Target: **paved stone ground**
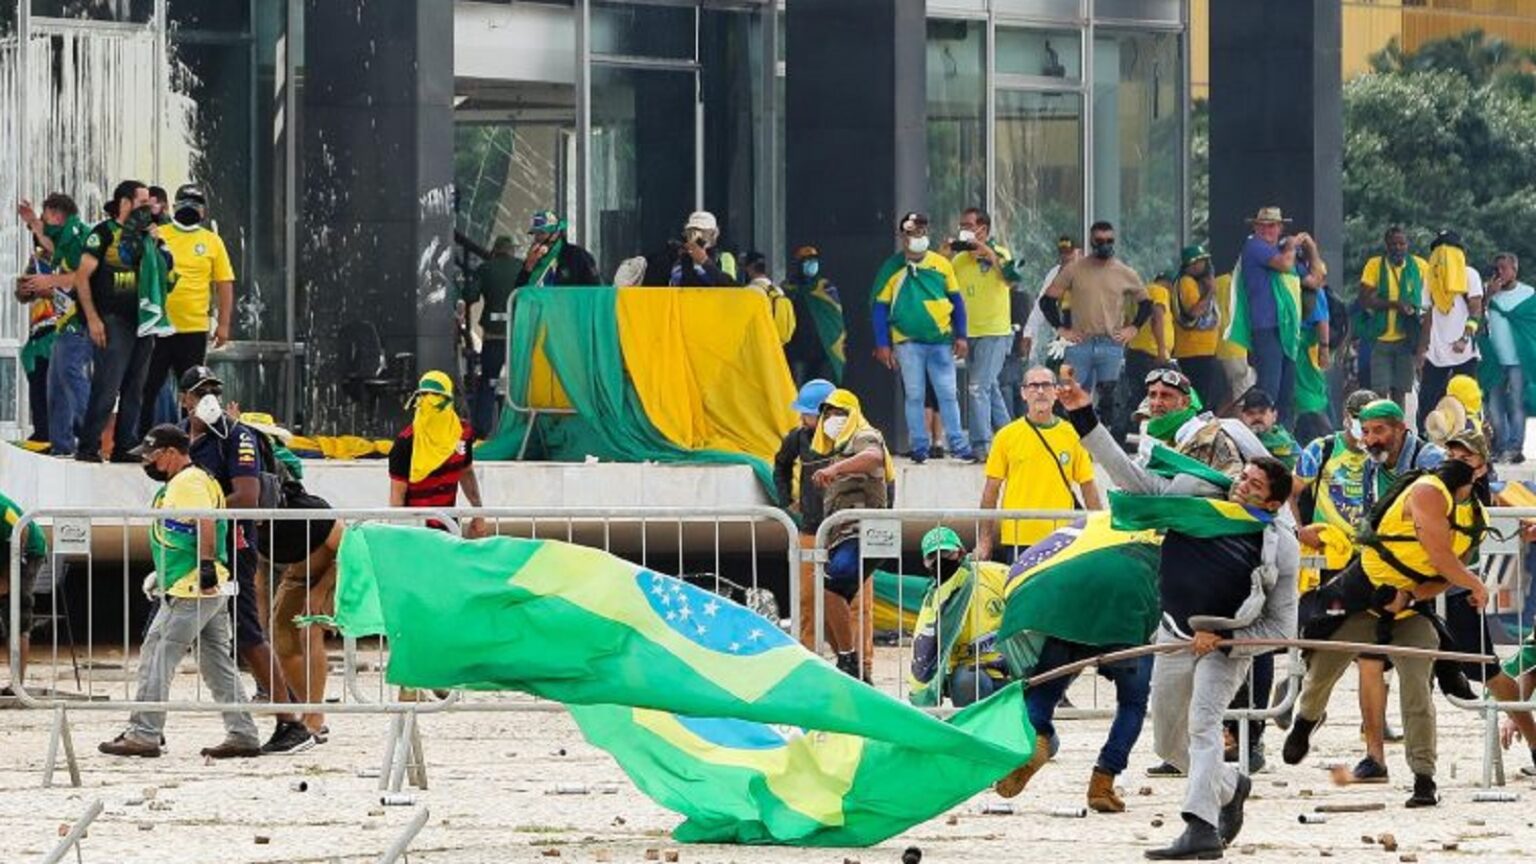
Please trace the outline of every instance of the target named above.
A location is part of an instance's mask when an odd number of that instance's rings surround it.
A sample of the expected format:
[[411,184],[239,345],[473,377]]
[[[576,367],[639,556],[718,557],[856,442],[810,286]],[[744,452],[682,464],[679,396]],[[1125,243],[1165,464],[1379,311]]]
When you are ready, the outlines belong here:
[[[1080,806],[1095,753],[1109,722],[1091,718],[1063,723],[1063,751],[1007,815],[984,815],[984,806],[999,800],[989,792],[876,848],[858,850],[677,846],[666,835],[679,819],[640,796],[606,755],[586,744],[564,712],[438,714],[422,719],[431,790],[415,793],[416,806],[430,806],[431,819],[412,847],[411,861],[426,864],[513,862],[643,862],[649,850],[678,849],[680,862],[898,862],[905,847],[919,846],[927,863],[984,861],[1133,862],[1177,833],[1182,781],[1146,779],[1141,772],[1153,762],[1147,730],[1122,781],[1130,812],[1079,819],[1052,817],[1053,809]],[[83,789],[39,787],[50,720],[48,713],[4,709],[0,724],[0,863],[35,861],[56,843],[59,828],[99,797],[107,807],[84,842],[82,861],[157,864],[374,861],[412,814],[412,806],[381,807],[376,779],[358,774],[378,770],[387,721],[378,717],[333,715],[331,742],[303,754],[205,765],[195,751],[222,737],[216,717],[174,714],[168,725],[170,752],[159,760],[123,760],[98,755],[94,745],[118,732],[124,718],[116,711],[71,715],[85,779]],[[1536,846],[1533,784],[1515,771],[1527,762],[1522,747],[1509,754],[1510,791],[1521,795],[1520,803],[1472,803],[1481,771],[1481,725],[1474,716],[1440,703],[1442,807],[1429,811],[1405,811],[1409,775],[1399,747],[1389,747],[1390,785],[1337,789],[1328,784],[1326,764],[1359,758],[1358,715],[1352,686],[1340,689],[1309,764],[1295,767],[1280,765],[1276,730],[1268,737],[1273,767],[1258,776],[1245,830],[1229,859],[1241,862],[1287,862],[1331,857],[1351,861],[1518,861]],[[1320,803],[1386,803],[1383,811],[1331,816],[1326,824],[1298,825],[1298,817]],[[1070,694],[1079,706],[1110,700],[1112,693],[1087,677]],[[883,648],[878,677],[894,682],[899,656]],[[1394,833],[1395,853],[1361,839]],[[587,795],[553,794],[564,783],[590,786]],[[176,685],[190,694],[196,678],[186,666]],[[309,782],[309,792],[292,791],[296,780]],[[913,782],[921,782],[922,765],[913,765]]]

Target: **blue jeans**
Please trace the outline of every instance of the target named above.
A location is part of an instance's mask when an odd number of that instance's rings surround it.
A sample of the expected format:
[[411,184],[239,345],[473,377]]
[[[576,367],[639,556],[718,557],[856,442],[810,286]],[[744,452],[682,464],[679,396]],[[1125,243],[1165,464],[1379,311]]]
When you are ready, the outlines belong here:
[[957,668],[951,673],[948,684],[948,691],[953,705],[957,708],[964,707],[986,698],[1000,688],[1004,683],[971,665],[964,665]]
[[1063,362],[1073,368],[1076,379],[1084,390],[1091,392],[1099,385],[1117,382],[1124,366],[1125,349],[1109,335],[1091,336],[1076,344],[1066,346]]
[[913,454],[925,457],[931,445],[926,427],[924,411],[925,386],[932,383],[946,435],[946,446],[952,455],[964,457],[970,453],[960,416],[956,380],[956,367],[952,345],[948,343],[927,344],[909,341],[896,344],[894,351],[901,374],[904,394],[904,413]]
[[102,318],[107,338],[107,347],[94,350],[94,367],[77,456],[99,457],[102,434],[116,407],[114,434],[114,454],[126,459],[126,450],[137,443],[137,426],[154,338],[137,336],[137,320],[106,313]]
[[[1148,656],[1098,667],[1098,674],[1114,684],[1116,691],[1116,712],[1106,740],[1099,753],[1096,766],[1106,773],[1117,775],[1126,769],[1130,753],[1139,737],[1146,717],[1151,686],[1152,657]],[[1030,722],[1038,735],[1054,740],[1056,735],[1053,721],[1054,711],[1071,682],[1073,676],[1065,676],[1025,690],[1025,700]],[[1112,649],[1105,647],[1095,647],[1049,638],[1043,647],[1033,673],[1039,674]]]
[[985,452],[990,445],[994,432],[1012,420],[999,379],[1013,339],[1008,336],[973,337],[969,342],[967,395],[968,399],[971,443],[974,449]]
[[1249,362],[1255,371],[1257,387],[1262,390],[1274,400],[1278,413],[1279,422],[1289,428],[1292,424],[1294,409],[1294,390],[1295,368],[1294,361],[1285,356],[1276,328],[1253,329],[1251,336],[1252,346],[1249,352]]
[[1526,421],[1526,412],[1523,400],[1524,384],[1522,366],[1503,366],[1505,379],[1502,385],[1489,394],[1489,412],[1495,439],[1494,450],[1498,453],[1522,450]]
[[62,332],[57,335],[50,356],[47,385],[49,394],[48,407],[48,424],[51,454],[65,456],[72,455],[76,450],[76,437],[82,424],[90,392],[91,370],[94,347],[85,331],[75,332]]

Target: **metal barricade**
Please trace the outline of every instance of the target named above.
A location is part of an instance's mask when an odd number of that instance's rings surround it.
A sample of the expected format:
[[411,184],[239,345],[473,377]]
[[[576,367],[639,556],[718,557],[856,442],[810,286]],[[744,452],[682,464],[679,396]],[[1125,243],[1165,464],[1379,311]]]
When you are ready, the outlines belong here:
[[[44,687],[28,687],[23,670],[22,588],[32,570],[22,542],[12,543],[10,562],[9,654],[14,693],[20,707],[55,713],[43,785],[49,785],[62,754],[74,785],[81,783],[66,714],[77,711],[180,713],[248,712],[259,715],[383,714],[392,717],[379,779],[381,788],[397,791],[404,780],[426,785],[417,717],[441,711],[561,711],[563,706],[521,695],[507,698],[449,693],[391,692],[383,675],[388,649],[384,638],[344,639],[340,687],[326,688],[323,681],[330,660],[320,628],[299,629],[278,653],[247,654],[248,641],[236,645],[255,679],[276,682],[256,701],[225,700],[206,690],[201,675],[192,687],[176,680],[183,653],[165,675],[173,681],[164,699],[140,700],[135,688],[146,656],[133,652],[140,577],[151,568],[148,531],[170,517],[201,543],[208,521],[224,522],[267,542],[260,556],[251,548],[235,548],[228,564],[232,584],[245,568],[262,588],[225,592],[236,616],[244,613],[275,637],[278,605],[283,616],[329,614],[325,591],[334,590],[335,551],[341,535],[321,522],[345,527],[362,522],[392,522],[439,527],[457,535],[465,524],[485,534],[559,540],[600,548],[661,572],[674,572],[708,589],[764,607],[760,611],[776,614],[778,596],[789,598],[791,626],[798,608],[799,545],[795,524],[779,509],[761,506],[714,510],[699,508],[390,508],[321,510],[157,510],[146,508],[41,509],[24,514],[14,528],[19,539],[35,524],[52,529],[53,542],[46,561],[59,575],[73,568],[85,584],[74,591],[84,608],[83,657],[75,657],[78,645],[60,643],[60,627],[53,628],[51,649],[40,650]],[[278,530],[250,531],[252,525],[274,526],[307,523],[296,532],[310,544],[312,555],[290,565],[272,564]],[[56,586],[48,605],[54,619],[68,621],[68,603]],[[65,678],[71,666],[81,671],[75,691],[67,689]],[[785,566],[782,586],[774,565],[782,549]],[[366,656],[373,658],[368,681],[361,676]],[[189,647],[201,650],[201,623]],[[122,609],[99,613],[115,601]],[[98,582],[113,586],[103,594]],[[331,542],[314,545],[321,535]]]
[[[867,572],[865,561],[894,559],[900,572],[907,551],[915,547],[922,531],[942,525],[956,530],[972,550],[981,530],[1005,521],[1030,520],[1049,523],[1052,531],[1086,517],[1091,511],[1063,510],[1022,510],[955,508],[922,510],[848,509],[828,516],[818,530],[811,560],[815,566],[815,586],[821,586],[829,553],[829,541],[847,525],[857,523],[859,532],[859,572]],[[1287,673],[1290,685],[1283,700],[1266,708],[1230,709],[1225,719],[1236,722],[1242,754],[1248,752],[1249,722],[1271,720],[1292,709],[1299,692],[1302,668],[1297,651],[1289,651]],[[1066,707],[1056,710],[1057,719],[1101,719],[1113,716],[1115,708],[1099,706],[1098,681],[1096,676],[1093,707]],[[911,666],[911,642],[904,642],[904,633],[898,628],[895,645],[900,651],[894,696],[905,701],[908,695],[905,670]],[[814,644],[819,647],[826,644],[825,592],[817,589],[814,600]],[[939,716],[950,714],[955,708],[943,707],[924,709]],[[981,675],[979,649],[973,657],[973,676]],[[861,608],[855,617],[862,623],[870,618]],[[1253,677],[1250,669],[1249,690],[1253,691]],[[1003,548],[1003,543],[994,543],[993,549]],[[971,697],[985,696],[977,691]],[[1239,760],[1246,771],[1246,760]],[[1027,545],[1014,547],[1019,552]]]

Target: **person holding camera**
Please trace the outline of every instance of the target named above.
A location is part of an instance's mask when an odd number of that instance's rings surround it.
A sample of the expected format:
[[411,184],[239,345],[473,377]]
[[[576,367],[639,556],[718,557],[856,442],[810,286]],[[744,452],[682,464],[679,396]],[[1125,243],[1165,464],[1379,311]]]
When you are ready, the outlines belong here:
[[[230,574],[227,549],[228,521],[202,518],[180,519],[169,513],[151,524],[149,536],[161,599],[142,646],[136,700],[144,702],[162,702],[169,696],[172,679],[181,660],[196,644],[200,673],[215,701],[235,706],[246,700],[231,646],[231,619],[228,611]],[[151,479],[162,485],[155,494],[153,507],[158,510],[218,510],[226,505],[220,483],[192,462],[190,436],[176,425],[164,424],[154,427],[131,452]],[[131,714],[127,730],[98,746],[99,751],[108,755],[151,758],[161,756],[165,712],[142,711]],[[222,714],[227,736],[221,744],[200,751],[209,759],[261,756],[257,726],[246,710],[230,710]]]
[[683,240],[676,250],[668,282],[671,286],[698,287],[731,287],[739,285],[736,263],[733,255],[718,249],[719,231],[716,217],[708,211],[696,211],[689,216],[684,228]]
[[1010,250],[992,237],[992,219],[983,209],[972,207],[964,211],[960,220],[958,237],[947,242],[952,265],[967,308],[969,348],[967,385],[970,439],[973,451],[979,459],[985,459],[996,432],[1013,420],[999,380],[1013,340],[1010,304],[1012,287],[1020,279]]
[[[155,340],[149,335],[139,335],[140,295],[149,286],[140,284],[142,277],[163,279],[172,270],[173,260],[156,235],[150,210],[148,186],[134,179],[119,182],[107,207],[108,218],[96,226],[86,238],[77,273],[75,286],[89,337],[95,347],[94,372],[75,459],[84,462],[100,462],[101,436],[117,404],[114,441],[119,442],[111,458],[121,462],[136,461],[125,453],[127,442],[135,440],[138,417]],[[158,261],[145,260],[150,256],[158,256]]]

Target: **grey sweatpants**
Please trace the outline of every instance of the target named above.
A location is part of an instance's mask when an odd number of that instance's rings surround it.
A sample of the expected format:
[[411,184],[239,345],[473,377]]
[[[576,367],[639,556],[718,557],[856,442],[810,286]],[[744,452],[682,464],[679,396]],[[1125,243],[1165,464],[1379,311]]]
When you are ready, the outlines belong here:
[[[181,660],[196,644],[200,674],[214,699],[219,703],[236,704],[245,701],[237,666],[232,655],[231,625],[226,596],[195,598],[163,598],[147,632],[141,652],[137,701],[163,701],[168,697],[172,679]],[[145,743],[158,744],[164,727],[165,711],[142,711],[131,714],[126,736]],[[242,710],[222,713],[228,736],[260,746],[259,733],[250,713]]]
[[[1151,703],[1156,755],[1185,772],[1188,778],[1182,811],[1217,827],[1220,807],[1231,801],[1237,785],[1238,769],[1224,761],[1222,716],[1245,678],[1252,658],[1235,658],[1218,651],[1198,657],[1187,651],[1157,655],[1153,665]],[[1156,644],[1184,641],[1164,627],[1157,632]]]

